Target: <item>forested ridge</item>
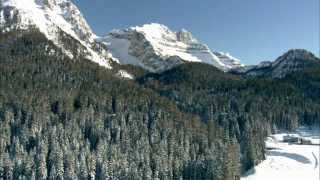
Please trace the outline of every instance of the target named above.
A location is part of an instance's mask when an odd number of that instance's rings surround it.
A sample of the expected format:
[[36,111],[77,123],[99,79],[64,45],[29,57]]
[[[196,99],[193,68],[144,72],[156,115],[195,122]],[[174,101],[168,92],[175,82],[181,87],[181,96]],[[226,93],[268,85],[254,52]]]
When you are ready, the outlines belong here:
[[[198,63],[193,63],[185,64],[167,71],[160,74],[149,74],[137,80],[144,86],[153,89],[163,96],[167,97],[175,102],[182,111],[199,115],[203,122],[218,122],[227,131],[235,135],[240,145],[241,152],[242,156],[241,161],[243,172],[247,171],[260,161],[263,157],[264,152],[263,141],[267,134],[273,133],[282,130],[295,130],[299,125],[315,126],[319,126],[320,112],[319,95],[320,83],[320,62],[313,62],[314,65],[300,72],[295,72],[281,79],[278,78],[274,79],[270,77],[240,76],[222,72],[213,67]],[[247,143],[251,143],[249,147]]]
[[[115,76],[113,70],[108,70],[82,58],[71,60],[67,57],[37,30],[4,33],[0,34],[0,178],[5,179],[203,179],[226,180],[240,179],[241,172],[246,171],[264,159],[264,139],[268,134],[281,129],[293,130],[300,124],[315,125],[319,124],[320,108],[319,104],[320,78],[320,70],[318,62],[311,68],[289,75],[282,79],[274,79],[267,77],[247,77],[222,72],[211,66],[195,63],[185,64],[159,74],[149,74],[141,69],[129,66],[115,68],[123,68],[139,77],[136,81],[124,80]],[[71,40],[70,49],[74,46]]]
[[[293,129],[299,124],[313,124],[317,122],[317,111],[319,100],[320,61],[310,68],[300,72],[291,74],[282,79],[275,79],[268,77],[240,76],[222,72],[213,67],[198,63],[193,63],[185,64],[167,71],[160,74],[149,74],[137,80],[144,86],[155,90],[160,94],[175,101],[180,109],[200,115],[205,122],[209,119],[210,114],[221,114],[221,112],[240,113],[244,113],[252,111],[251,115],[256,114],[253,112],[266,114],[277,117],[270,123],[274,126],[273,130],[282,128]],[[286,120],[285,116],[289,116],[294,117],[294,114],[304,114],[295,120],[289,119]],[[305,118],[312,113],[316,118]],[[272,120],[272,118],[267,119]]]

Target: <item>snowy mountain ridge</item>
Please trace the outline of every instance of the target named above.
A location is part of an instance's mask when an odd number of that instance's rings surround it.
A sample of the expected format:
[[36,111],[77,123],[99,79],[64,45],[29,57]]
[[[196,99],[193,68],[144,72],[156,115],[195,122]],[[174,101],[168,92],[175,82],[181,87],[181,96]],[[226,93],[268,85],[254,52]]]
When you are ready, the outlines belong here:
[[1,0],[0,23],[0,29],[5,32],[18,29],[23,30],[27,30],[31,27],[35,27],[57,46],[63,50],[68,57],[74,58],[75,54],[64,43],[61,34],[69,36],[79,42],[79,45],[84,52],[86,58],[108,68],[111,68],[109,61],[110,55],[105,48],[100,47],[95,40],[97,36],[94,34],[79,10],[70,0]]
[[242,66],[239,60],[226,53],[212,52],[207,45],[200,43],[191,33],[184,29],[175,33],[165,25],[154,23],[133,27],[121,30],[113,30],[105,37],[100,39],[100,41],[104,42],[115,58],[117,58],[120,64],[130,64],[137,65],[154,72],[166,70],[185,62],[199,62],[212,65],[224,71],[237,67]]
[[[207,45],[200,43],[191,33],[184,29],[177,32],[172,31],[164,25],[153,23],[121,30],[115,30],[109,33],[108,37],[100,38],[94,33],[77,7],[73,4],[71,0],[2,0],[0,3],[0,29],[3,33],[15,30],[28,30],[33,27],[42,33],[68,56],[72,59],[76,59],[80,56],[84,57],[105,67],[112,68],[111,61],[117,62],[120,64],[130,64],[140,66],[150,71],[155,72],[166,70],[183,63],[188,62],[199,62],[212,65],[224,71],[237,67],[242,66],[239,60],[226,53],[212,52]],[[74,41],[71,45],[69,41]]]
[[302,69],[306,65],[304,59],[310,59],[312,60],[319,59],[306,50],[292,50],[286,53],[273,62],[263,62],[259,65],[245,66],[236,58],[227,53],[221,52],[211,51],[209,47],[199,41],[188,31],[184,29],[177,32],[172,31],[165,25],[154,23],[123,29],[111,31],[106,37],[99,37],[94,33],[77,7],[73,4],[71,0],[0,0],[0,31],[3,33],[13,30],[27,30],[31,28],[36,28],[65,53],[69,58],[76,59],[80,56],[93,61],[104,67],[111,68],[111,60],[121,64],[129,64],[139,66],[152,72],[160,72],[186,62],[196,62],[205,63],[214,66],[223,71],[227,71],[250,75],[270,75],[273,77],[283,77],[288,73]]

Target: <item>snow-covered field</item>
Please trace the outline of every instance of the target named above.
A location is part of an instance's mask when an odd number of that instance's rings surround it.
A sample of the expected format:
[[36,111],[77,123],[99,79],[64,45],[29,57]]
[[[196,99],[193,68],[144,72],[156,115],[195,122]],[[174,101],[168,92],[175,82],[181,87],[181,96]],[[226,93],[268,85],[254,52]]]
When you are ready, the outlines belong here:
[[283,141],[283,137],[289,134],[286,133],[276,134],[268,137],[266,141],[266,145],[268,149],[266,155],[266,160],[257,166],[240,179],[243,180],[320,180],[320,168],[319,164],[320,158],[320,145],[319,147],[320,139],[320,129],[315,130],[311,130],[302,126],[295,134],[290,134],[291,136],[302,137],[307,138],[311,140],[313,145],[301,145],[285,143]]

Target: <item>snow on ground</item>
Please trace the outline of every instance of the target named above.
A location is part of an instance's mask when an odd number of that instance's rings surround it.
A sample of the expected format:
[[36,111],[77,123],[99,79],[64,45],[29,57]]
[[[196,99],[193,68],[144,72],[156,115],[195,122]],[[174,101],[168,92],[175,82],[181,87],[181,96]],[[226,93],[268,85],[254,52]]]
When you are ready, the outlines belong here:
[[138,58],[133,56],[129,54],[130,50],[130,43],[128,39],[114,38],[113,38],[110,36],[103,38],[96,39],[99,41],[105,44],[110,51],[112,52],[112,56],[115,61],[122,64],[131,64],[133,65],[142,67],[150,71],[153,71],[142,63]]
[[320,158],[320,148],[319,144],[320,138],[320,130],[310,130],[302,126],[296,133],[290,135],[295,136],[306,137],[312,139],[312,143],[318,144],[316,145],[304,145],[290,144],[282,142],[284,136],[288,135],[287,133],[277,134],[268,137],[266,141],[266,145],[268,149],[266,155],[266,160],[247,173],[246,175],[241,178],[241,180],[296,180],[320,180],[320,168],[319,164]]
[[119,77],[127,79],[134,79],[134,76],[126,71],[124,70],[119,70],[117,74],[115,74]]

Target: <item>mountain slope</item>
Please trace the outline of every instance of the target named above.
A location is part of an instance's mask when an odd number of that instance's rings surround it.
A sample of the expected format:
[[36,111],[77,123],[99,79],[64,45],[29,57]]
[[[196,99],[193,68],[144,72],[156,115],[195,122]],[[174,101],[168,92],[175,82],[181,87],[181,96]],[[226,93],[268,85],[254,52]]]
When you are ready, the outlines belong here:
[[228,70],[235,67],[242,66],[238,60],[227,54],[215,53],[210,50],[207,45],[201,43],[191,35],[192,34],[184,29],[178,32],[174,32],[164,25],[154,23],[152,24],[146,24],[140,27],[133,27],[122,30],[114,30],[107,36],[100,40],[105,43],[110,50],[113,56],[118,59],[119,63],[124,64],[131,64],[140,66],[148,70],[155,72],[163,71],[185,62],[199,62],[212,65],[224,71]]
[[[68,57],[76,59],[77,57],[82,56],[95,62],[103,66],[110,68],[110,63],[109,61],[110,55],[102,44],[95,42],[96,35],[94,34],[78,9],[70,0],[1,0],[0,23],[0,30],[3,32],[7,32],[15,30],[38,29],[51,41],[57,46],[63,50],[63,51]],[[76,41],[73,48],[71,48],[69,42],[70,38]]]
[[267,76],[275,78],[283,78],[288,75],[294,72],[300,72],[309,68],[320,65],[320,59],[318,58],[313,54],[312,53],[302,49],[292,49],[294,50],[290,50],[272,62],[263,62],[256,66],[244,67],[237,68],[231,71],[238,73],[255,76]]
[[[37,29],[41,31],[44,35],[58,47],[71,59],[79,59],[80,56],[93,61],[108,68],[111,68],[113,61],[126,65],[126,64],[137,65],[149,71],[156,72],[166,70],[185,62],[200,62],[212,65],[224,71],[226,71],[232,68],[241,66],[239,60],[225,53],[212,52],[206,45],[202,44],[193,37],[191,33],[185,30],[174,32],[165,26],[158,24],[148,24],[141,27],[133,27],[128,29],[112,31],[106,38],[99,38],[94,34],[79,10],[70,0],[2,0],[0,8],[0,31],[7,32],[16,30]],[[108,49],[113,53],[111,54]]]

